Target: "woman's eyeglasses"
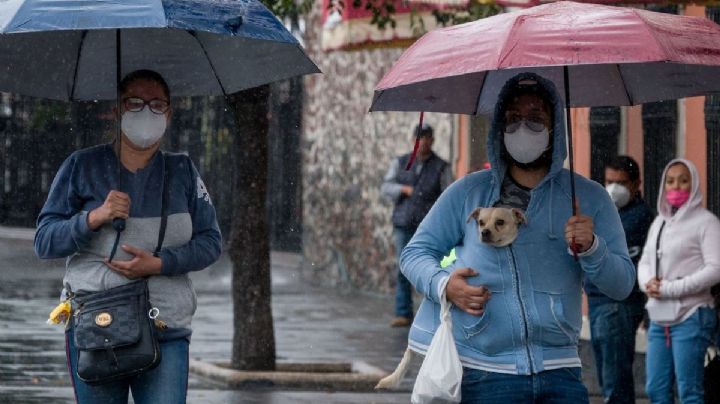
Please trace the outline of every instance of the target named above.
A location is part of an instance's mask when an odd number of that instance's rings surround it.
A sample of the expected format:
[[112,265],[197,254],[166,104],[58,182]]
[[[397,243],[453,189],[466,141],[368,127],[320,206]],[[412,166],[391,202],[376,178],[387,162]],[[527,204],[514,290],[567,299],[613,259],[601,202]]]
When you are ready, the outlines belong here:
[[124,108],[128,111],[133,112],[138,112],[142,111],[146,104],[149,106],[151,112],[160,115],[165,113],[169,110],[170,106],[169,102],[164,100],[155,98],[148,101],[143,100],[142,98],[136,97],[128,97],[123,99]]

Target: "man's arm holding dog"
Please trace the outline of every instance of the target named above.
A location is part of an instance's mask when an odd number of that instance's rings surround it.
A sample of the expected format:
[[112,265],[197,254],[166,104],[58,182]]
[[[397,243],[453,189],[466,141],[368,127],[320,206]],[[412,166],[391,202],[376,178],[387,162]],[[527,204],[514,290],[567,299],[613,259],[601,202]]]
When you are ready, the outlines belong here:
[[450,274],[446,289],[447,298],[455,305],[466,312],[473,315],[479,316],[483,314],[485,305],[491,296],[491,292],[486,287],[482,286],[476,287],[468,284],[467,279],[469,277],[478,276],[477,272],[470,268],[459,268]]

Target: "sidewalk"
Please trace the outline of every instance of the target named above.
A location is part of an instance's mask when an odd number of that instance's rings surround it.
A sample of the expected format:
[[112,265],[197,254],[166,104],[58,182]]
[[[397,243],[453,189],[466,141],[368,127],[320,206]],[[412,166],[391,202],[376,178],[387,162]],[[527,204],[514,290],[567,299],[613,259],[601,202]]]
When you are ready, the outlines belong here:
[[[392,297],[369,296],[363,293],[328,289],[311,283],[300,271],[302,257],[297,254],[274,252],[272,256],[272,306],[274,319],[277,356],[278,362],[316,362],[339,363],[354,361],[363,361],[390,372],[397,364],[406,346],[407,329],[392,329],[388,325],[392,317]],[[206,270],[192,275],[193,283],[198,293],[198,308],[193,323],[194,332],[191,347],[191,357],[207,362],[226,362],[231,355],[232,325],[232,304],[230,294],[231,264],[227,256],[223,255],[220,261]],[[404,385],[405,393],[378,394],[364,393],[364,397],[389,397],[391,402],[409,402],[409,392],[413,385]]]
[[[393,370],[399,361],[407,343],[407,329],[395,329],[388,326],[392,317],[393,297],[373,295],[339,288],[331,289],[316,284],[300,270],[302,257],[296,254],[273,252],[272,257],[272,305],[278,362],[346,362],[359,360],[389,372]],[[73,401],[65,367],[64,341],[61,328],[45,324],[47,313],[56,304],[64,271],[64,260],[41,261],[35,258],[32,248],[32,237],[22,232],[4,230],[0,226],[0,330],[0,402],[19,403],[69,403]],[[198,309],[193,321],[193,333],[190,356],[208,362],[227,362],[231,355],[232,330],[231,265],[226,254],[219,261],[206,270],[191,275],[198,297]],[[300,391],[273,389],[245,391],[230,390],[210,380],[191,374],[188,403],[407,403],[419,364],[417,362],[401,385],[401,391],[391,393],[312,391]],[[584,364],[583,373],[590,391],[597,393],[588,345],[584,342],[580,349]],[[603,402],[599,397],[593,397],[591,403]],[[15,236],[3,238],[4,233]]]
[[[0,228],[0,331],[0,403],[35,403],[50,404],[75,402],[66,371],[63,330],[59,327],[45,324],[48,312],[57,304],[64,268],[64,259],[41,261],[35,257],[32,245],[32,232]],[[360,359],[385,369],[393,369],[405,347],[406,329],[389,329],[391,297],[369,297],[360,293],[346,293],[328,290],[301,280],[299,271],[300,255],[273,253],[273,309],[278,362],[346,362]],[[198,297],[198,309],[193,322],[194,332],[191,345],[191,357],[205,361],[227,362],[231,354],[232,330],[232,303],[230,294],[231,264],[224,254],[220,261],[206,270],[191,275]],[[409,403],[409,391],[389,393],[317,391],[281,391],[277,389],[229,390],[214,382],[191,374],[188,403]]]

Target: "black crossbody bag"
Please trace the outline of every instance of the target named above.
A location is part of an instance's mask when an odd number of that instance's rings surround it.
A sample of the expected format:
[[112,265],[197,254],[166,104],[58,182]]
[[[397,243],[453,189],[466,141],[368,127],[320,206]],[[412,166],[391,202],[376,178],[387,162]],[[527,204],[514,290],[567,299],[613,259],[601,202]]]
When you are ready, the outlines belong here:
[[[148,281],[143,279],[103,291],[83,294],[76,294],[73,298],[73,315],[74,343],[77,349],[77,374],[82,381],[94,385],[106,383],[133,376],[155,367],[161,362],[161,356],[154,321],[159,311],[151,305],[149,298]],[[160,227],[157,245],[153,255],[157,257],[162,247],[167,223],[167,208],[169,200],[169,172],[166,160],[162,155],[164,168]]]

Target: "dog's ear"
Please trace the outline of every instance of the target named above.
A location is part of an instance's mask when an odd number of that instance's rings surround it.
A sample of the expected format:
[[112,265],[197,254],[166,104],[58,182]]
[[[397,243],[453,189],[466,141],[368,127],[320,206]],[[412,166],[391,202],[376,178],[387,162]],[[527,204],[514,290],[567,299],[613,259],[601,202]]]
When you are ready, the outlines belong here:
[[471,219],[475,219],[477,221],[481,211],[483,208],[478,207],[471,212],[467,219],[468,224],[471,220]]
[[515,218],[516,222],[518,225],[523,224],[527,224],[527,219],[525,215],[521,210],[516,208],[512,208],[511,210]]

